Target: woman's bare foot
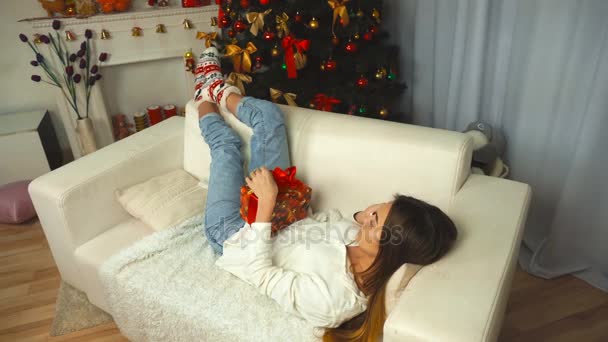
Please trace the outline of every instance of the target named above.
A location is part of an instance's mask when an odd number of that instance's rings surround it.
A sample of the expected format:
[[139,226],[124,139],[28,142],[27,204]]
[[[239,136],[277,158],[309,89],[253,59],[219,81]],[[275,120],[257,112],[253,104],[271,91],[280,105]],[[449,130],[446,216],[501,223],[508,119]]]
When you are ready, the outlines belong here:
[[198,113],[199,119],[200,119],[204,116],[211,113],[219,113],[219,109],[218,109],[217,105],[211,102],[204,101],[203,100],[198,107]]

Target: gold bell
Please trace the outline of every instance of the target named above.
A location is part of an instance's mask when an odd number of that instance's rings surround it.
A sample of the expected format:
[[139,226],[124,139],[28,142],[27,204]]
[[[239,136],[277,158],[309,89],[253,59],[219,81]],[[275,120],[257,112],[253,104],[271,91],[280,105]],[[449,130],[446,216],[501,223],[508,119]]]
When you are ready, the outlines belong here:
[[139,27],[133,27],[132,30],[132,36],[137,37],[143,36],[142,35],[142,29]]
[[319,21],[314,17],[313,17],[310,22],[309,25],[311,29],[318,29],[319,27]]
[[156,33],[166,33],[166,28],[164,24],[158,24],[156,27]]
[[218,18],[216,17],[212,17],[211,20],[211,26],[218,26]]
[[37,44],[41,44],[42,42],[40,36],[40,34],[34,34],[34,43]]
[[378,115],[382,118],[384,119],[388,117],[389,113],[389,110],[387,108],[383,107],[378,111]]
[[76,40],[76,35],[71,31],[65,31],[66,36],[66,40],[68,41],[72,41]]
[[102,29],[101,34],[101,39],[103,40],[107,40],[111,38],[111,36],[109,32],[110,31],[108,31],[104,29]]
[[379,23],[381,21],[380,16],[380,11],[378,9],[374,8],[372,12],[372,17]]
[[280,53],[278,46],[275,45],[272,49],[271,52],[272,57],[277,57],[281,54]]
[[190,20],[188,19],[184,19],[183,23],[184,29],[192,29],[193,27],[193,26]]

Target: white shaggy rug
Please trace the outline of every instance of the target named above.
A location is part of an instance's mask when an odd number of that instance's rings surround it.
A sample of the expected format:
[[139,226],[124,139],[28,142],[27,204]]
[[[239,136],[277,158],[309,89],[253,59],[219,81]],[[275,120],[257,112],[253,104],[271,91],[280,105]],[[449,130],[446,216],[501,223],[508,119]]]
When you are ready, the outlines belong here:
[[272,299],[258,293],[256,289],[227,272],[214,265],[216,258],[203,233],[203,216],[197,216],[176,227],[161,231],[145,238],[114,256],[102,266],[101,273],[112,316],[123,334],[133,341],[319,341],[323,330],[315,329],[303,320],[284,312]]

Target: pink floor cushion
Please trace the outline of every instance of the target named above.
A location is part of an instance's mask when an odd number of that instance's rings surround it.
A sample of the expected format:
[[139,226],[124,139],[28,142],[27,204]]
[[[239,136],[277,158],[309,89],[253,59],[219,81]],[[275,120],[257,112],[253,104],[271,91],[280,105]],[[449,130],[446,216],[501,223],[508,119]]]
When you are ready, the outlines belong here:
[[22,223],[36,216],[35,210],[28,192],[28,186],[31,181],[27,180],[7,184],[0,186],[0,223],[17,224]]

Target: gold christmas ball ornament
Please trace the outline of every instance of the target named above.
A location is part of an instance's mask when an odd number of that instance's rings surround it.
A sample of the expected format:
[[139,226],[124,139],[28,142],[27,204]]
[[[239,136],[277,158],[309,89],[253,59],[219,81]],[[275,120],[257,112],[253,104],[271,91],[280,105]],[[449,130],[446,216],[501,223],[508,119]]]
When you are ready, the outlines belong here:
[[359,18],[363,18],[365,15],[364,11],[360,9],[359,9],[356,14],[357,17]]
[[375,78],[378,80],[382,80],[387,77],[387,72],[385,68],[381,68],[379,69],[378,69],[375,75]]
[[309,25],[311,29],[318,29],[319,27],[319,21],[314,17],[313,17],[310,22]]
[[280,54],[280,50],[279,52],[278,46],[277,48],[276,46],[272,48],[271,53],[272,57],[278,57]]
[[188,59],[190,58],[194,58],[194,55],[192,51],[191,50],[187,51],[184,55],[184,58]]
[[378,112],[378,115],[382,118],[387,118],[389,114],[389,110],[385,107],[381,107]]
[[355,40],[359,40],[361,37],[359,33],[357,33],[353,36]]
[[372,17],[378,21],[380,20],[380,11],[378,9],[374,8],[372,12]]

